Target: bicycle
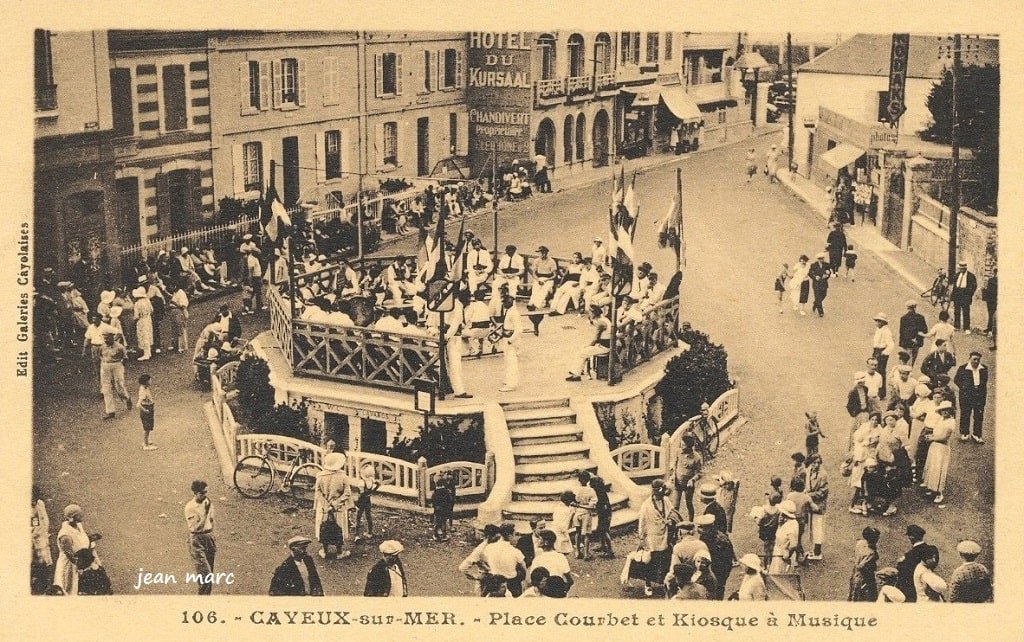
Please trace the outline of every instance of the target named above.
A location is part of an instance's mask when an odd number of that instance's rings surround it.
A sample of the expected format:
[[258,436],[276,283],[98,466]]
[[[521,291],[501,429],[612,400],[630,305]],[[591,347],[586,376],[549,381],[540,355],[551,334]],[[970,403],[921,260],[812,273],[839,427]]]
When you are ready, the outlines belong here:
[[[234,485],[241,495],[248,498],[259,499],[269,494],[279,474],[267,454],[246,456],[237,463],[233,475]],[[317,475],[323,470],[319,464],[304,461],[302,454],[298,453],[290,462],[288,470],[284,475],[278,492],[290,494],[297,499],[312,501]]]
[[933,306],[939,306],[943,310],[947,310],[951,302],[950,293],[950,285],[944,269],[940,269],[930,288],[921,293],[922,297],[928,299]]
[[694,417],[691,421],[691,426],[689,432],[695,437],[695,446],[705,461],[709,460],[714,457],[717,452],[719,445],[719,429],[713,417],[702,413]]

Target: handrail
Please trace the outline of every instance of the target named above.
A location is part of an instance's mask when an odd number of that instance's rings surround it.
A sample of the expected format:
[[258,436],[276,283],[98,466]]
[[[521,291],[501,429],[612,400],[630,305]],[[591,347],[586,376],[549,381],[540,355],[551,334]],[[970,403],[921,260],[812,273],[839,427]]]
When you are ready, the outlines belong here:
[[626,373],[660,353],[677,345],[676,332],[679,314],[679,296],[659,302],[645,313],[643,321],[638,323],[631,323],[625,326],[617,326],[615,341],[615,362],[616,366],[615,379],[620,380]]
[[667,469],[667,452],[659,445],[640,443],[635,443],[622,446],[610,452],[612,458],[627,475],[632,478],[647,477],[663,477]]

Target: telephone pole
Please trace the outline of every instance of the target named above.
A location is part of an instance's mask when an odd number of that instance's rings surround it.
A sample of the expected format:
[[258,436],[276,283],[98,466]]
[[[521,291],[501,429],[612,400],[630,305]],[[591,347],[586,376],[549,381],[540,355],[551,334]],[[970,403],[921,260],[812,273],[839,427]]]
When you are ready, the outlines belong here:
[[952,99],[951,114],[952,118],[951,139],[951,195],[949,229],[948,261],[947,266],[949,279],[955,278],[957,263],[958,220],[961,204],[961,186],[959,164],[960,149],[959,114],[959,94],[962,69],[961,46],[961,35],[956,33],[953,37],[953,60],[951,89]]
[[787,171],[793,171],[794,159],[794,129],[795,103],[795,97],[793,85],[792,50],[792,38],[791,33],[787,32],[786,41],[787,78],[789,99],[788,101],[788,128],[787,139],[788,161]]

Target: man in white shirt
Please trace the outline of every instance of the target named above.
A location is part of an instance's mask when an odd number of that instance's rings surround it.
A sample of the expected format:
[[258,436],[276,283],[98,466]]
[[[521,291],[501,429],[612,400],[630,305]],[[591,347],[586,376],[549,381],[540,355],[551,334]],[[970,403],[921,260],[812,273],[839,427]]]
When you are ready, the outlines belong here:
[[887,316],[883,312],[879,312],[874,318],[876,326],[872,344],[873,355],[877,360],[877,364],[878,370],[882,377],[882,388],[880,394],[881,399],[885,397],[885,383],[886,371],[889,358],[895,354],[896,348],[896,344],[891,329],[889,328]]
[[512,392],[518,387],[519,379],[518,346],[523,330],[520,315],[516,308],[514,298],[510,295],[505,295],[502,302],[501,320],[500,324],[502,337],[500,341],[504,357],[504,381],[498,392]]
[[[491,310],[485,300],[486,294],[482,289],[475,293],[474,300],[466,307],[464,312],[466,325],[463,334],[470,343],[470,354],[479,354],[483,352],[483,343],[490,331],[491,325]],[[477,350],[472,350],[474,343]]]
[[401,320],[402,316],[402,310],[398,308],[392,308],[387,315],[383,316],[377,320],[373,327],[374,331],[390,333],[405,333],[405,328]]
[[467,252],[466,259],[466,271],[468,287],[471,294],[475,294],[478,288],[484,283],[490,275],[493,269],[493,260],[489,251],[484,248],[482,242],[479,238],[474,238],[471,243],[471,249]]
[[185,506],[184,512],[189,534],[190,552],[195,568],[196,573],[201,579],[198,583],[198,595],[210,595],[212,591],[212,582],[203,580],[209,580],[213,573],[216,549],[216,544],[213,533],[214,527],[214,516],[212,503],[207,494],[208,484],[202,480],[194,480],[190,486],[194,496]]
[[516,245],[507,245],[504,253],[499,260],[492,283],[492,296],[498,293],[502,285],[508,285],[509,293],[515,298],[524,270],[524,260],[517,252]]
[[498,526],[493,524],[487,524],[484,529],[485,541],[466,557],[459,566],[459,570],[465,574],[473,565],[479,565],[486,569],[490,574],[505,577],[507,587],[514,597],[518,597],[522,592],[522,581],[526,576],[525,558],[522,552],[502,537]]
[[85,329],[82,356],[88,355],[94,371],[94,380],[99,381],[100,363],[102,349],[105,343],[104,335],[116,333],[115,329],[111,326],[103,321],[99,314],[93,314],[91,318],[91,324]]
[[530,268],[533,279],[530,298],[527,307],[531,311],[545,306],[553,288],[558,267],[556,261],[549,256],[549,249],[545,246],[540,246],[537,250],[539,256],[532,261]]
[[883,409],[880,401],[882,390],[884,390],[884,379],[878,370],[879,363],[874,357],[867,359],[866,364],[867,368],[865,373],[864,384],[867,389],[868,400],[868,404],[872,412],[881,412]]
[[645,313],[661,302],[664,297],[666,286],[659,282],[657,272],[651,272],[648,277],[649,283],[649,287],[643,299],[639,303],[641,310]]
[[594,266],[602,266],[606,263],[607,255],[607,248],[604,246],[603,239],[599,237],[594,237],[591,252],[591,259]]

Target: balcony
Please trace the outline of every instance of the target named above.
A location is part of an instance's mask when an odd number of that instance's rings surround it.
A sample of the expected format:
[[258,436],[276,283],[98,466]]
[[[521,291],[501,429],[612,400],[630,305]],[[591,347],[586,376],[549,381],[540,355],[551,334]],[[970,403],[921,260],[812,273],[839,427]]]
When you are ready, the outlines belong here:
[[35,88],[35,112],[48,112],[55,111],[58,105],[57,98],[57,84],[48,84],[46,85],[37,85]]
[[535,82],[535,107],[546,107],[564,103],[566,94],[566,85],[565,78],[556,78],[539,80]]
[[114,138],[113,146],[114,145],[115,160],[119,161],[133,157],[137,155],[139,151],[138,144],[138,137],[132,136]]
[[600,93],[617,91],[617,76],[616,72],[609,72],[595,75],[595,82],[596,90]]
[[579,101],[588,99],[593,97],[594,93],[593,76],[588,75],[568,77],[566,80],[566,91],[570,99]]

